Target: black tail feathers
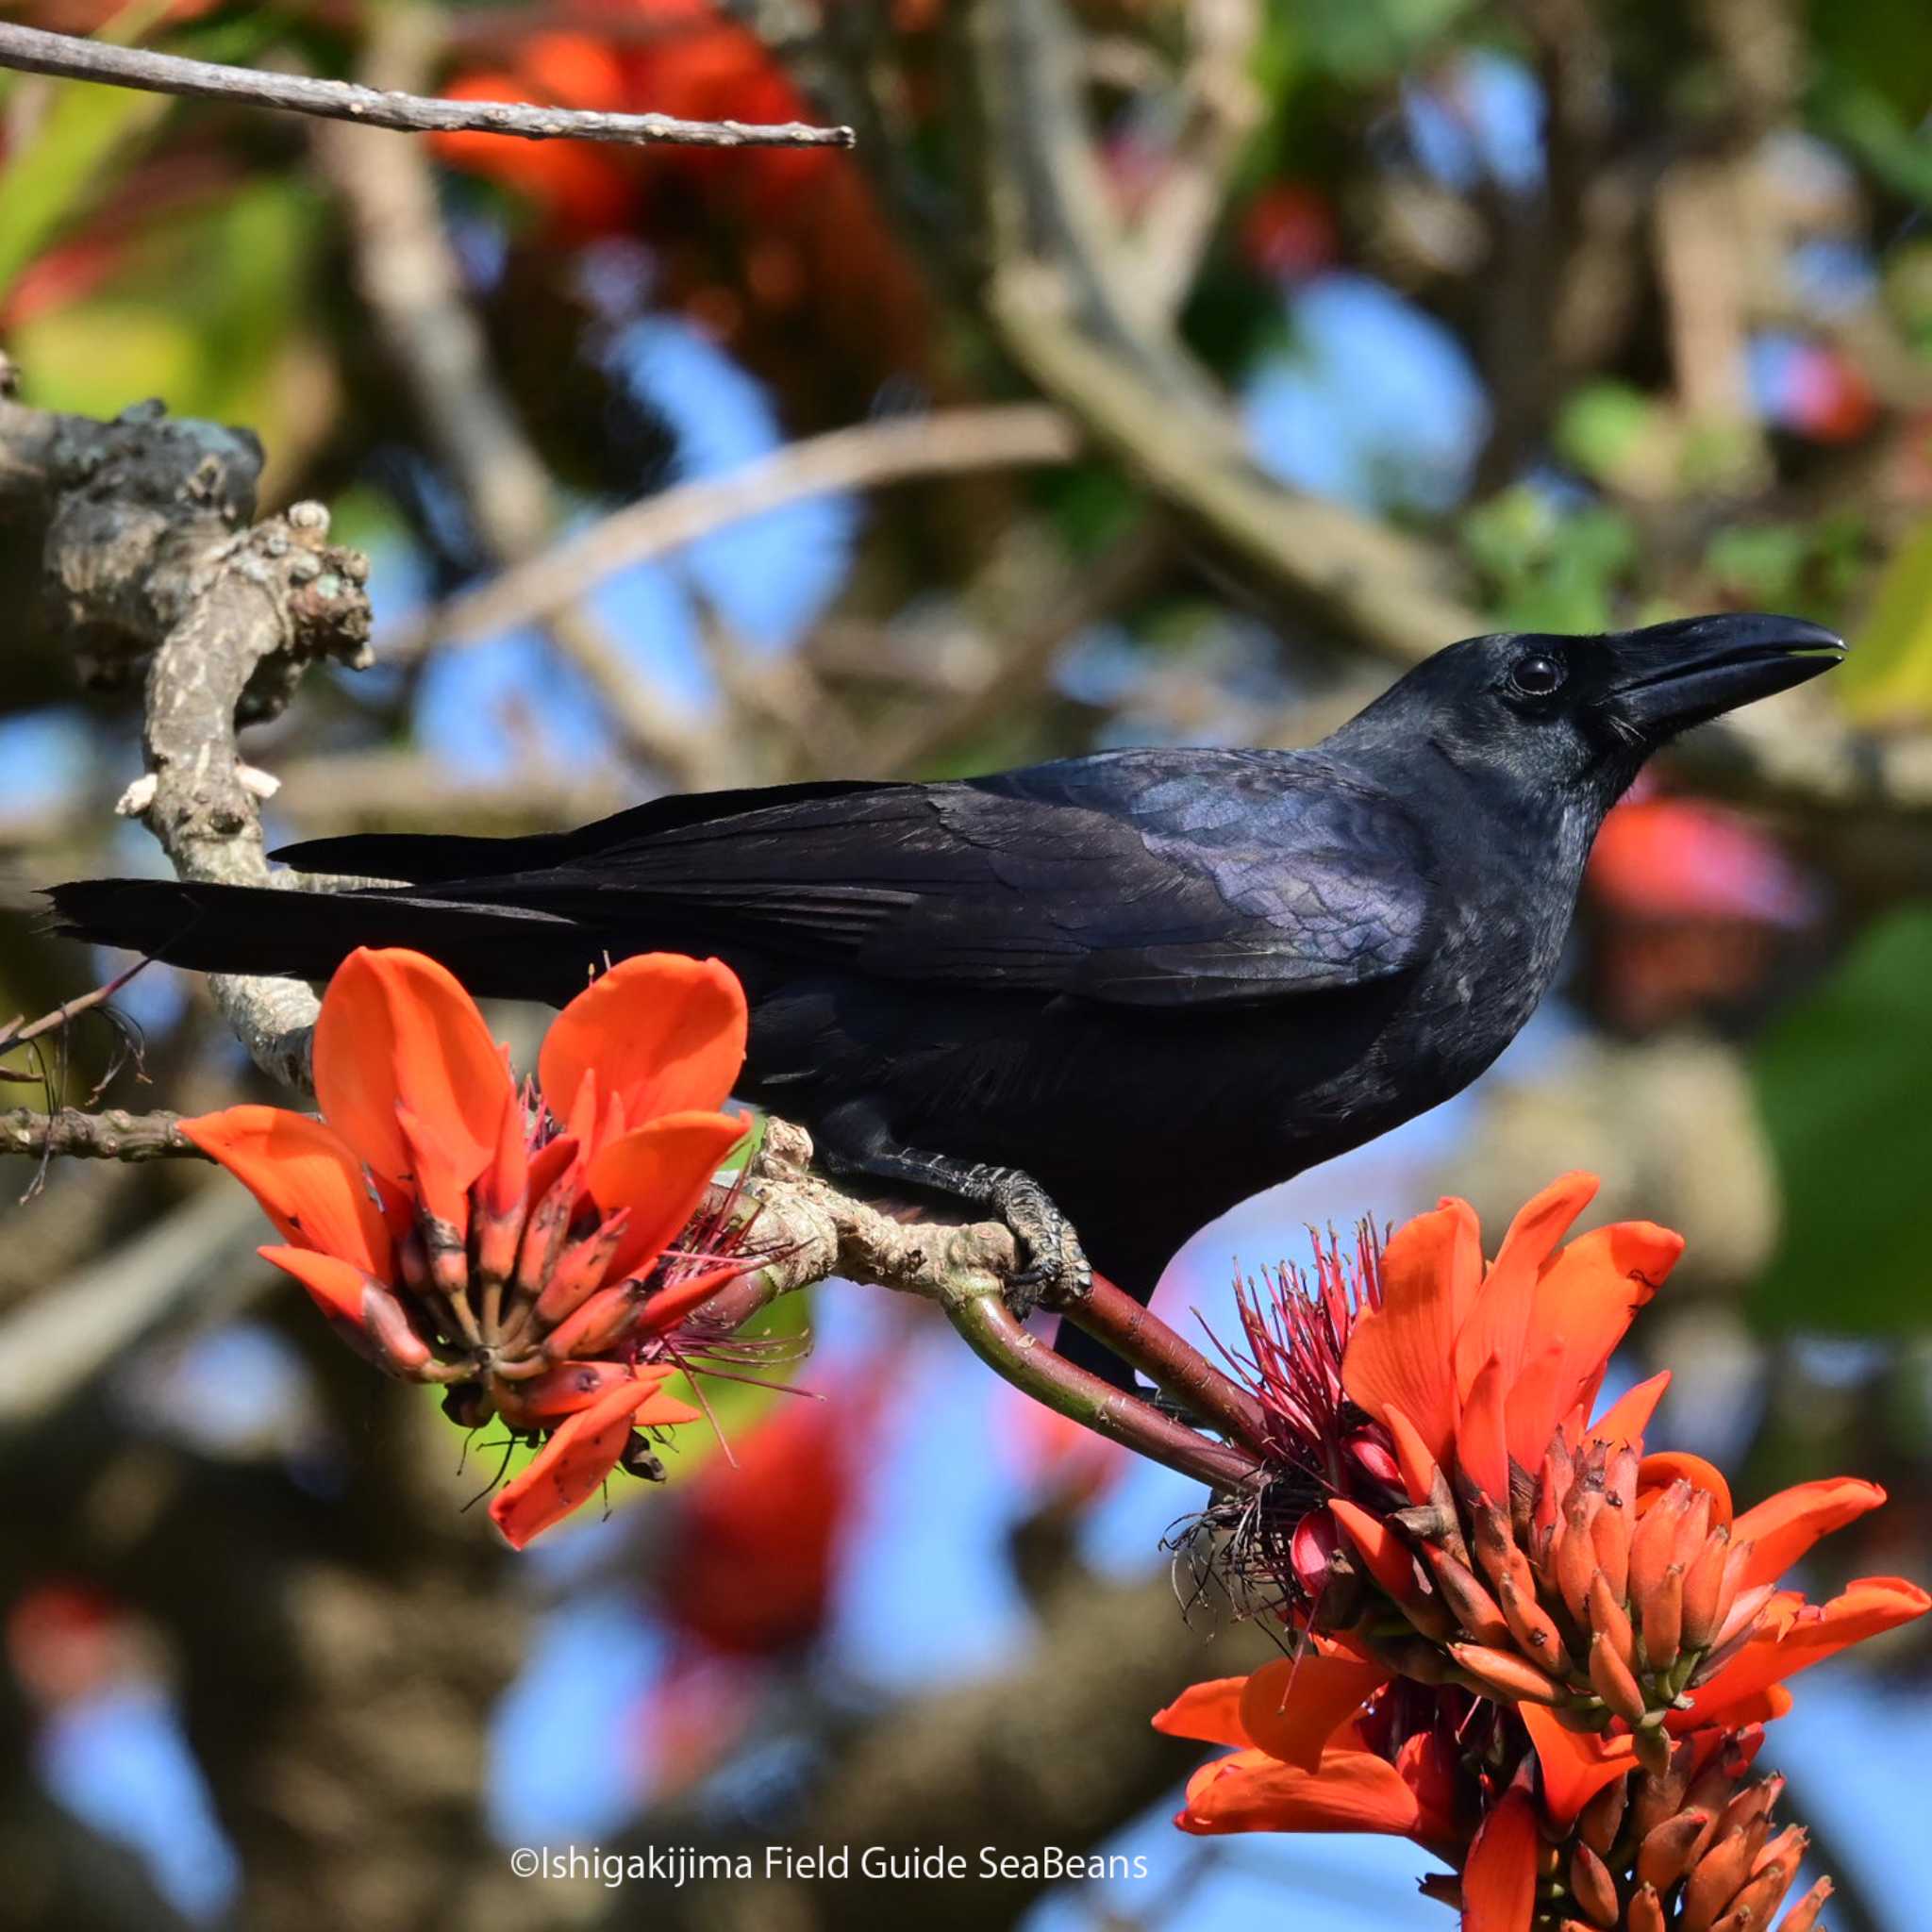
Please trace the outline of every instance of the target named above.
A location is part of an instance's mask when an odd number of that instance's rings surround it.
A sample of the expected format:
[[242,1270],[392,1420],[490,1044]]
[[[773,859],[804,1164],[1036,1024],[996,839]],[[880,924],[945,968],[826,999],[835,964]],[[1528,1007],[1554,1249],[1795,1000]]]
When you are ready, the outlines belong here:
[[[325,980],[356,946],[411,946],[448,966],[473,992],[485,996],[552,1000],[568,997],[583,985],[584,972],[571,970],[575,948],[558,942],[558,926],[572,924],[540,913],[384,894],[332,894],[187,882],[109,878],[69,882],[47,889],[57,931],[78,940],[129,950],[192,970]],[[583,946],[586,969],[597,951],[588,936]]]

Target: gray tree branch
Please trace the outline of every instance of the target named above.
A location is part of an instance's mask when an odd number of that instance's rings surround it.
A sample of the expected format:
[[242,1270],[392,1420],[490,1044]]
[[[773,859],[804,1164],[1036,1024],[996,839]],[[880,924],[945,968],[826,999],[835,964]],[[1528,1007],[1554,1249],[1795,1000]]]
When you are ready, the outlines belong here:
[[427,98],[312,76],[241,69],[0,22],[0,67],[166,93],[290,111],[407,133],[480,131],[535,141],[567,138],[623,144],[664,143],[719,148],[824,146],[841,148],[855,144],[851,128],[791,123],[758,125],[734,121],[689,121],[659,113],[627,114],[586,111],[529,104]]
[[[324,658],[358,667],[369,661],[365,558],[328,542],[328,511],[309,502],[256,525],[252,520],[263,453],[252,433],[168,416],[159,403],[138,404],[108,423],[37,410],[8,399],[0,377],[0,508],[40,536],[42,604],[50,625],[69,639],[85,678],[121,683],[144,671],[144,776],[128,789],[119,809],[144,820],[182,879],[275,886],[265,857],[258,801],[274,785],[241,759],[237,726],[275,717],[287,705],[306,666]],[[314,997],[295,981],[213,976],[214,1000],[259,1066],[286,1084],[304,1086]]]

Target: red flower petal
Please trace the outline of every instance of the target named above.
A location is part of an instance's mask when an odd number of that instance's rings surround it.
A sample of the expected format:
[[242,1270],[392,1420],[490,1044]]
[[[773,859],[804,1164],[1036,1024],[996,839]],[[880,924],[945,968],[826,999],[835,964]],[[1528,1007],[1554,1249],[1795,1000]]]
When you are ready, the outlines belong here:
[[1540,1275],[1573,1224],[1597,1193],[1600,1184],[1595,1175],[1579,1171],[1563,1174],[1535,1196],[1515,1216],[1456,1341],[1455,1356],[1458,1387],[1465,1396],[1492,1355],[1502,1361],[1506,1383],[1514,1383],[1523,1357]]
[[1539,1280],[1524,1347],[1525,1358],[1535,1360],[1555,1349],[1557,1360],[1536,1378],[1525,1376],[1509,1403],[1509,1441],[1527,1449],[1526,1466],[1534,1466],[1560,1423],[1591,1389],[1628,1328],[1635,1312],[1652,1297],[1683,1250],[1683,1237],[1650,1223],[1622,1223],[1593,1230],[1570,1242],[1545,1268]]
[[1633,1739],[1627,1735],[1613,1739],[1574,1732],[1562,1724],[1549,1707],[1525,1701],[1515,1707],[1530,1735],[1542,1774],[1542,1808],[1560,1832],[1566,1832],[1587,1804],[1605,1787],[1631,1774],[1637,1767]]
[[514,1389],[512,1399],[523,1415],[538,1420],[560,1418],[592,1407],[607,1396],[614,1387],[630,1385],[648,1376],[654,1385],[673,1373],[669,1365],[634,1372],[626,1365],[613,1360],[568,1361]]
[[375,1276],[387,1278],[391,1265],[391,1236],[356,1153],[328,1126],[309,1117],[265,1106],[244,1105],[180,1123],[184,1135],[247,1186],[283,1238],[296,1245],[335,1255]]
[[553,1022],[541,1051],[539,1073],[545,1102],[560,1118],[573,1105],[586,1073],[595,1070],[600,1091],[621,1097],[627,1121],[641,1124],[664,1115],[691,1111],[715,1112],[728,1097],[742,1067],[749,1021],[743,990],[730,969],[716,959],[700,960],[673,954],[649,954],[625,959],[577,995]]
[[400,1299],[354,1264],[330,1255],[301,1248],[266,1246],[257,1250],[262,1258],[300,1281],[338,1334],[358,1353],[394,1376],[410,1376],[431,1359],[430,1346],[414,1327]]
[[[1731,1524],[1734,1511],[1729,1485],[1722,1471],[1706,1458],[1682,1451],[1664,1451],[1644,1457],[1639,1466],[1638,1507],[1640,1515],[1647,1512],[1651,1500],[1679,1478],[1690,1482],[1693,1489],[1705,1491],[1710,1496],[1710,1526],[1716,1528]],[[1750,1588],[1749,1580],[1739,1587]]]
[[1381,1419],[1388,1404],[1400,1407],[1438,1462],[1446,1459],[1453,1440],[1458,1397],[1454,1366],[1456,1339],[1478,1288],[1482,1268],[1477,1223],[1467,1202],[1446,1198],[1437,1210],[1416,1217],[1395,1232],[1382,1257],[1383,1303],[1357,1317],[1343,1357],[1343,1382],[1348,1393],[1373,1416]]
[[632,1419],[634,1426],[644,1428],[666,1427],[703,1422],[706,1418],[703,1410],[659,1389],[635,1411]]
[[747,1132],[745,1122],[715,1113],[691,1112],[665,1116],[629,1132],[599,1150],[590,1164],[586,1184],[606,1215],[627,1208],[631,1214],[605,1279],[621,1280],[646,1269],[688,1224],[721,1163]]
[[1462,1875],[1462,1932],[1528,1932],[1535,1902],[1537,1864],[1541,1844],[1533,1802],[1522,1786],[1513,1786],[1487,1816],[1472,1846]]
[[1396,1458],[1411,1504],[1423,1504],[1430,1499],[1440,1472],[1438,1464],[1412,1424],[1397,1403],[1385,1404],[1383,1420],[1393,1440]]
[[593,1495],[618,1463],[633,1431],[633,1417],[659,1398],[658,1382],[630,1382],[609,1390],[589,1407],[568,1416],[527,1465],[492,1498],[490,1513],[508,1541],[519,1551]]
[[335,1256],[301,1248],[264,1246],[256,1251],[266,1261],[300,1281],[325,1317],[360,1326],[362,1321],[363,1296],[370,1277],[357,1264]]
[[1247,1746],[1252,1743],[1241,1722],[1241,1696],[1248,1680],[1246,1676],[1234,1676],[1193,1684],[1152,1718],[1153,1727],[1165,1734],[1212,1743]]
[[1423,1818],[1417,1797],[1393,1765],[1363,1749],[1332,1750],[1313,1775],[1257,1750],[1243,1750],[1203,1766],[1189,1781],[1184,1807],[1174,1822],[1182,1829],[1201,1836],[1247,1831],[1416,1833]]
[[644,1334],[660,1335],[674,1327],[727,1286],[748,1272],[748,1261],[733,1260],[702,1270],[685,1279],[666,1284],[652,1293],[642,1309],[637,1325]]
[[397,1122],[398,1102],[408,1108],[449,1155],[460,1187],[467,1188],[491,1160],[511,1086],[505,1061],[474,1001],[447,968],[407,949],[356,949],[338,969],[324,997],[315,1030],[313,1058],[317,1097],[329,1123],[371,1168],[391,1181],[408,1181],[414,1171],[410,1148]]
[[1509,1452],[1505,1431],[1505,1366],[1499,1357],[1492,1356],[1473,1380],[1457,1422],[1457,1461],[1464,1475],[1501,1506],[1509,1496]]
[[1856,1579],[1837,1597],[1822,1605],[1806,1604],[1776,1616],[1768,1616],[1756,1636],[1708,1682],[1692,1692],[1692,1708],[1676,1714],[1685,1730],[1720,1721],[1731,1723],[1733,1709],[1784,1680],[1850,1646],[1924,1615],[1932,1606],[1932,1595],[1903,1578]]
[[1364,1701],[1389,1681],[1389,1670],[1359,1657],[1309,1651],[1298,1657],[1278,1658],[1250,1675],[1241,1699],[1240,1723],[1255,1745],[1281,1760],[1311,1773],[1320,1769],[1324,1748],[1337,1731],[1349,1723]]
[[1613,1451],[1629,1445],[1641,1454],[1642,1436],[1670,1383],[1672,1371],[1664,1370],[1625,1391],[1587,1431],[1589,1438],[1607,1443]]
[[1883,1488],[1858,1478],[1841,1477],[1804,1483],[1778,1492],[1736,1518],[1732,1527],[1732,1544],[1753,1543],[1752,1555],[1739,1586],[1740,1591],[1766,1582],[1775,1582],[1824,1536],[1842,1527],[1887,1500]]
[[1414,1558],[1407,1543],[1388,1523],[1345,1499],[1333,1498],[1328,1507],[1360,1554],[1372,1575],[1388,1595],[1402,1603],[1412,1602],[1418,1594]]

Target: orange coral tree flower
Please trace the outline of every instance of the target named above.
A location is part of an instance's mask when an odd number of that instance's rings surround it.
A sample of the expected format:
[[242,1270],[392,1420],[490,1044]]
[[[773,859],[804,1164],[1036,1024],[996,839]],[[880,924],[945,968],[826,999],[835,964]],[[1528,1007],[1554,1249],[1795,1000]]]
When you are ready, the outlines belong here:
[[1597,1187],[1591,1175],[1566,1174],[1519,1212],[1487,1271],[1473,1212],[1454,1199],[1399,1229],[1381,1257],[1379,1291],[1354,1319],[1341,1363],[1343,1389],[1387,1433],[1400,1484],[1378,1504],[1370,1485],[1327,1504],[1377,1591],[1395,1604],[1457,1679],[1499,1700],[1550,1709],[1557,1724],[1535,1726],[1548,1780],[1574,1779],[1575,1766],[1559,1761],[1557,1726],[1619,1740],[1655,1771],[1669,1756],[1668,1737],[1709,1724],[1774,1717],[1788,1707],[1782,1677],[1927,1607],[1924,1592],[1897,1579],[1868,1579],[1833,1605],[1811,1608],[1776,1580],[1820,1536],[1884,1499],[1875,1486],[1850,1480],[1805,1486],[1736,1517],[1727,1482],[1702,1457],[1644,1452],[1643,1431],[1669,1378],[1656,1375],[1590,1420],[1611,1353],[1682,1250],[1680,1237],[1644,1222],[1607,1226],[1559,1245]]
[[[1423,1878],[1424,1891],[1459,1908],[1462,1932],[1524,1932],[1590,1927],[1594,1932],[1657,1932],[1668,1926],[1743,1932],[1769,1926],[1795,1879],[1807,1847],[1802,1828],[1776,1829],[1774,1814],[1784,1782],[1754,1770],[1763,1727],[1707,1728],[1676,1742],[1660,1773],[1640,1773],[1627,1738],[1611,1777],[1595,1769],[1570,1792],[1570,1808],[1557,1810],[1530,1737],[1546,1714],[1474,1705],[1457,1690],[1378,1687],[1363,1707],[1335,1718],[1359,1688],[1359,1659],[1345,1647],[1324,1644],[1305,1657],[1191,1688],[1154,1719],[1157,1729],[1236,1748],[1193,1774],[1176,1824],[1191,1833],[1369,1831],[1411,1838],[1457,1870]],[[1821,1878],[1786,1919],[1787,1932],[1808,1932],[1832,1887]],[[1556,1728],[1561,1748],[1584,1774],[1586,1741]]]
[[1724,1474],[1699,1457],[1645,1451],[1644,1431],[1670,1377],[1653,1376],[1592,1417],[1609,1357],[1682,1248],[1674,1233],[1636,1222],[1564,1240],[1597,1186],[1591,1175],[1566,1174],[1523,1208],[1487,1269],[1474,1213],[1455,1199],[1401,1227],[1379,1253],[1365,1240],[1352,1279],[1325,1262],[1311,1291],[1287,1272],[1272,1287],[1272,1306],[1242,1305],[1246,1357],[1233,1357],[1270,1422],[1270,1485],[1248,1517],[1246,1561],[1272,1580],[1287,1619],[1310,1633],[1343,1633],[1381,1674],[1359,1693],[1372,1709],[1383,1682],[1450,1683],[1518,1710],[1538,1759],[1543,1815],[1565,1825],[1607,1784],[1667,1763],[1673,1736],[1772,1719],[1790,1707],[1782,1680],[1840,1649],[1924,1611],[1926,1595],[1902,1579],[1868,1579],[1815,1608],[1778,1579],[1819,1538],[1884,1500],[1877,1487],[1850,1478],[1801,1486],[1738,1514]]
[[518,1087],[476,1005],[445,967],[408,949],[357,949],[337,971],[322,1002],[312,1052],[322,1120],[269,1107],[241,1106],[182,1123],[185,1134],[252,1190],[284,1241],[262,1254],[302,1282],[337,1331],[393,1374],[450,1387],[449,1412],[471,1424],[499,1413],[515,1432],[551,1435],[543,1453],[499,1495],[492,1515],[518,1546],[587,1496],[630,1454],[634,1431],[697,1419],[658,1386],[671,1371],[656,1362],[675,1324],[747,1266],[730,1254],[673,1253],[745,1125],[721,1110],[742,1066],[748,1016],[741,987],[723,963],[661,954],[630,958],[592,983],[555,1019],[541,1053],[538,1096]]

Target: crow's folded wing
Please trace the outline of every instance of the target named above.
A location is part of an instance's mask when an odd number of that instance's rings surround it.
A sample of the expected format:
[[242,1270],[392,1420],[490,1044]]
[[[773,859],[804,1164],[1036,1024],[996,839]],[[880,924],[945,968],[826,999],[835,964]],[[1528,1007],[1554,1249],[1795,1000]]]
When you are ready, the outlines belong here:
[[1154,1007],[1253,1001],[1355,985],[1407,970],[1428,948],[1434,924],[1424,841],[1405,809],[1316,758],[1230,752],[1108,753],[972,781],[763,794],[776,802],[705,819],[686,806],[671,822],[650,820],[651,807],[611,822],[609,841],[590,850],[591,827],[559,863],[431,887],[434,896],[556,911],[616,934],[686,931],[717,947],[748,946],[770,958],[898,979],[939,981]]

